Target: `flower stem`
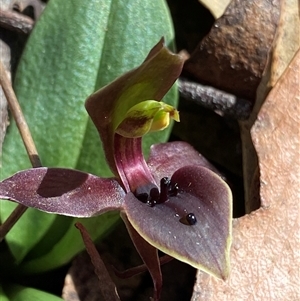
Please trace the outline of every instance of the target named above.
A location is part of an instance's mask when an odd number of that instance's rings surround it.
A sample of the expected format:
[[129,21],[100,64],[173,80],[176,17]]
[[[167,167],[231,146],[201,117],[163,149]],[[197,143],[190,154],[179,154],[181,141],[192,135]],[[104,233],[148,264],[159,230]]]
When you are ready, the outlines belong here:
[[[12,114],[14,118],[27,152],[30,160],[33,167],[38,167],[42,166],[40,159],[28,126],[16,96],[13,90],[10,80],[1,61],[0,63],[0,83],[5,95]],[[19,204],[10,215],[4,222],[0,227],[0,243],[5,236],[19,219],[23,214],[26,211],[27,207],[23,205]]]

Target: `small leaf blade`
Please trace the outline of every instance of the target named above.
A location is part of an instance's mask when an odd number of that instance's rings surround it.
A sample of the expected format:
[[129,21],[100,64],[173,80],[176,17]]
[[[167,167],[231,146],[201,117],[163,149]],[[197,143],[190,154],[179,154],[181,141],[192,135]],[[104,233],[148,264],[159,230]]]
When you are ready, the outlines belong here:
[[32,288],[14,284],[11,284],[4,287],[4,290],[8,297],[10,301],[22,301],[26,300],[45,301],[63,301],[63,299],[54,295],[50,294],[46,292],[42,291]]

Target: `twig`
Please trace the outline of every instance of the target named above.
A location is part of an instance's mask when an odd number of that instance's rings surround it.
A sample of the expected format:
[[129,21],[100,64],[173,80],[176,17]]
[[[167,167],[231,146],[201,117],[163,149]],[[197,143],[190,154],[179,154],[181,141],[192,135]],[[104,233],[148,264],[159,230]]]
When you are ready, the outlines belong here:
[[[12,87],[9,79],[3,65],[0,60],[0,83],[5,95],[9,106],[18,128],[30,160],[33,167],[38,167],[42,166],[34,142],[18,101]],[[10,230],[27,209],[28,208],[20,203],[2,225],[0,225],[0,243],[5,236]]]
[[222,112],[224,114],[240,120],[248,119],[252,110],[252,103],[248,100],[236,97],[236,96],[209,86],[202,85],[188,80],[184,78],[180,78],[178,82],[179,87],[179,91],[182,97],[188,100],[192,100],[198,104],[210,109]]
[[2,63],[0,61],[0,82],[5,95],[8,102],[9,106],[18,128],[29,157],[30,160],[33,167],[38,167],[42,166],[32,137],[28,126],[16,96],[11,85],[11,83],[7,75]]
[[31,18],[26,16],[19,13],[8,10],[1,10],[0,8],[0,26],[5,28],[25,34],[29,34],[33,28],[34,22]]
[[26,211],[28,207],[25,206],[21,204],[18,204],[17,206],[12,212],[9,216],[0,227],[0,242],[3,240],[6,235],[16,223],[25,212]]

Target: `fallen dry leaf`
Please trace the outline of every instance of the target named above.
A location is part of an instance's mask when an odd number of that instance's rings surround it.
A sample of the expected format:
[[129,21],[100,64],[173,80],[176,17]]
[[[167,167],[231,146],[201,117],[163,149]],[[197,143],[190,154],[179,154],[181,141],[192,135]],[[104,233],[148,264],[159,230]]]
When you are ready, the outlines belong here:
[[262,206],[259,210],[238,219],[234,220],[233,235],[233,242],[231,254],[231,275],[227,281],[223,282],[199,272],[197,282],[192,300],[197,301],[227,300],[234,301],[245,300],[249,301],[256,300],[284,300],[295,301],[300,299],[299,278],[300,255],[299,250],[299,235],[300,231],[299,210],[300,185],[299,181],[300,169],[299,151],[300,147],[299,136],[300,114],[299,108],[300,92],[299,82],[300,70],[300,49],[286,71],[269,94],[259,113],[251,131],[252,138],[258,155],[260,172],[260,194]]
[[277,30],[272,48],[270,52],[267,66],[260,84],[258,87],[255,103],[252,113],[249,119],[240,123],[241,138],[242,142],[244,184],[245,196],[245,204],[246,212],[249,213],[259,208],[260,204],[260,198],[258,189],[259,185],[259,172],[257,152],[254,148],[250,131],[257,118],[258,113],[268,94],[271,88],[273,88],[277,81],[289,64],[300,46],[299,32],[300,30],[300,22],[298,13],[299,9],[299,2],[296,0],[282,0],[280,3],[280,21]]
[[222,16],[225,10],[231,1],[232,0],[198,0],[199,2],[209,10],[216,19]]
[[281,7],[280,20],[279,25],[277,31],[277,38],[275,42],[272,61],[270,81],[269,86],[273,87],[278,79],[287,67],[289,63],[300,46],[300,21],[299,0],[281,0]]
[[233,0],[230,4],[221,18],[216,21],[210,32],[199,44],[189,60],[185,62],[184,70],[195,78],[200,82],[204,83],[234,94],[240,97],[254,101],[257,88],[261,79],[267,60],[268,53],[272,44],[279,19],[280,5],[280,1],[254,0],[245,1]]

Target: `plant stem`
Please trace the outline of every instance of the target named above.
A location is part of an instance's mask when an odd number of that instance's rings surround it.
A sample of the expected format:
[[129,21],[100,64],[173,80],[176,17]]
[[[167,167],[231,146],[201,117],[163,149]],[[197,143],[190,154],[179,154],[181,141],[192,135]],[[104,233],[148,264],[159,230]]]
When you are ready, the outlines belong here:
[[[14,92],[10,81],[5,70],[3,65],[0,60],[0,82],[8,103],[9,107],[14,118],[27,152],[30,160],[33,167],[38,167],[42,166],[40,159],[28,126],[16,96]],[[0,243],[5,236],[19,219],[23,214],[26,211],[27,207],[23,205],[19,204],[2,225],[0,225]]]

